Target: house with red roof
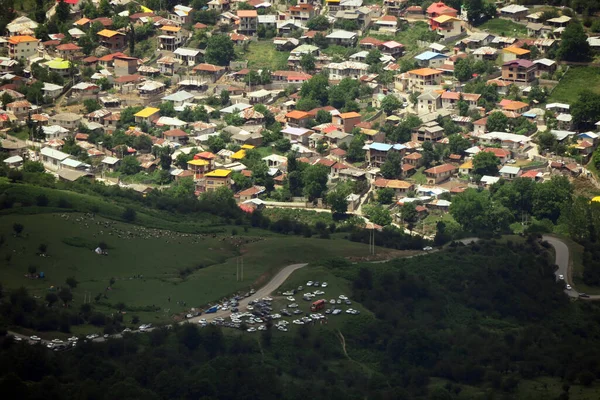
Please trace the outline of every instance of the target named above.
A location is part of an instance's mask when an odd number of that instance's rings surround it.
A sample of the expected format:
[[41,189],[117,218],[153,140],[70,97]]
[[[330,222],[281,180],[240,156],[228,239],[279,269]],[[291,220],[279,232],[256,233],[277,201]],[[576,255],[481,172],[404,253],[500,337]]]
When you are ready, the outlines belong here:
[[170,141],[171,142],[183,145],[187,143],[189,139],[188,134],[184,131],[180,129],[172,129],[164,132],[163,133],[163,138]]
[[212,82],[216,82],[225,72],[227,68],[207,63],[203,63],[197,65],[192,69],[195,74],[203,77]]
[[426,13],[429,18],[435,18],[440,16],[445,15],[453,17],[457,17],[458,13],[456,9],[448,6],[442,2],[434,2],[427,8]]
[[508,160],[512,158],[511,156],[511,152],[509,150],[502,148],[491,147],[487,147],[481,150],[484,152],[487,152],[492,153],[500,160],[501,164],[505,164]]
[[443,164],[438,166],[433,167],[426,170],[424,172],[427,178],[427,184],[438,184],[447,180],[459,169],[455,165],[449,164]]
[[74,58],[75,54],[81,51],[81,47],[80,47],[73,43],[67,43],[56,46],[56,50],[61,58],[65,60],[71,60]]

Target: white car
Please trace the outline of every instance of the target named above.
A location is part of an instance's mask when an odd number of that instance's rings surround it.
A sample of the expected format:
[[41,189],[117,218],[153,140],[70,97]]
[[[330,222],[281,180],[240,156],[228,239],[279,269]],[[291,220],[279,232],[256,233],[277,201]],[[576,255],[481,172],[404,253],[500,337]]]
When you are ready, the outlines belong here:
[[560,280],[564,280],[564,275],[558,275],[558,279]]
[[247,329],[247,332],[255,332],[258,330],[254,327],[251,327]]
[[133,331],[129,328],[126,328],[121,332],[124,333],[132,332]]
[[67,339],[69,342],[74,342],[78,340],[78,338],[74,336]]
[[104,339],[110,338],[109,337],[109,335],[107,334],[105,334],[103,335]]
[[342,300],[347,300],[348,298],[347,296],[343,295],[339,295],[338,298]]
[[295,298],[291,296],[288,296],[287,298],[286,296],[286,300],[293,302],[295,302]]
[[336,304],[336,300],[334,299],[332,299],[328,302],[331,304]]
[[254,310],[254,307],[250,305],[249,305],[245,308],[248,308],[246,309],[250,311]]
[[316,296],[325,294],[325,292],[320,290],[318,290],[314,292],[315,297]]
[[17,336],[14,336],[12,337],[14,341],[19,342],[21,342],[23,339],[21,337]]
[[294,292],[292,291],[286,291],[288,292],[283,292],[282,295],[287,296],[293,296],[294,294]]
[[288,305],[288,308],[297,308],[298,306],[298,304],[296,303],[292,303]]
[[304,325],[304,322],[301,320],[293,320],[292,323],[298,325]]
[[321,285],[322,288],[325,288],[329,285],[328,284],[327,282],[323,282]]
[[313,281],[308,281],[306,284],[306,286],[312,286],[313,285]]
[[58,339],[54,339],[53,338],[52,343],[58,344],[62,344],[63,342],[62,340]]
[[567,283],[566,288],[567,290],[571,290],[573,288],[568,284]]
[[283,332],[287,332],[289,330],[284,326],[278,326],[277,328],[278,330]]
[[335,309],[332,311],[332,315],[338,315],[343,312],[342,311],[341,309]]
[[266,331],[267,329],[265,325],[260,325],[258,328],[259,331]]
[[423,251],[430,251],[434,249],[430,246],[427,246],[423,248]]
[[33,341],[41,341],[41,340],[38,336],[34,335],[32,337],[31,335],[29,339]]
[[201,324],[207,324],[207,320],[204,318],[200,319],[198,322]]
[[55,344],[51,342],[47,344],[46,347],[50,349],[52,349],[55,345]]

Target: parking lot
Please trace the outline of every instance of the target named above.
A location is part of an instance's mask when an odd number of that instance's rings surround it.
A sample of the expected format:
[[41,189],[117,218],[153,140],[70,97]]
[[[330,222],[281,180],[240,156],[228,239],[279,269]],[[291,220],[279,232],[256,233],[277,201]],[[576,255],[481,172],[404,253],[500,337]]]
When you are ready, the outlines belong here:
[[199,326],[206,326],[210,324],[236,329],[240,329],[250,333],[267,330],[269,326],[282,332],[288,332],[291,325],[310,325],[327,323],[333,318],[339,318],[344,315],[359,315],[360,311],[352,307],[352,301],[344,294],[327,294],[329,283],[313,280],[278,293],[274,296],[251,299],[246,307],[240,307],[239,303],[241,299],[254,296],[250,292],[233,298],[229,301],[215,307],[222,311],[231,310],[231,314],[227,317],[221,317],[211,318],[211,313],[198,320]]

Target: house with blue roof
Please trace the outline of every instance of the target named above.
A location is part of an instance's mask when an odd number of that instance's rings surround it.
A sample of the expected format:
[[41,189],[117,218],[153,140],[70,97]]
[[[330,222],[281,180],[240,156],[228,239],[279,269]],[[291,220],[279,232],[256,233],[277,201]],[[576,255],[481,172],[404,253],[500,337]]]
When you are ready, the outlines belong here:
[[447,55],[428,50],[414,57],[417,61],[418,64],[422,67],[434,67],[443,65],[449,57]]
[[375,166],[380,167],[387,159],[388,155],[394,152],[399,153],[402,158],[406,151],[406,146],[399,144],[390,144],[378,142],[374,142],[366,146],[366,160],[371,166]]

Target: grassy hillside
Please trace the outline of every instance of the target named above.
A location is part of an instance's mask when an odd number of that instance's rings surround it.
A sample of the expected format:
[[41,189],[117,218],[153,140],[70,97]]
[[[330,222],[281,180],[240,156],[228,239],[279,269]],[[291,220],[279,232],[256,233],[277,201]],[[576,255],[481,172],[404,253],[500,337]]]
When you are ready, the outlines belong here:
[[559,83],[554,89],[551,94],[549,101],[564,102],[571,104],[576,101],[580,92],[584,90],[591,90],[597,93],[600,93],[600,81],[597,79],[600,74],[600,68],[596,67],[570,67]]

